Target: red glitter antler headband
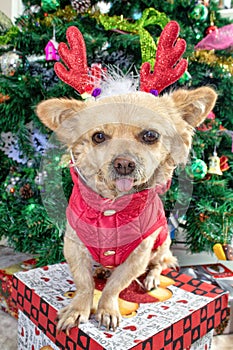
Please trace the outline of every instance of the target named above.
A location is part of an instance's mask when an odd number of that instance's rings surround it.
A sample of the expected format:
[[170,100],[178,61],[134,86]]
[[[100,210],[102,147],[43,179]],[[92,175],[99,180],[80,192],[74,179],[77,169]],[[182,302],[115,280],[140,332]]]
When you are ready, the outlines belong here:
[[[150,92],[157,96],[163,89],[178,80],[184,74],[188,64],[186,59],[180,59],[186,48],[186,43],[184,39],[177,40],[179,32],[179,26],[177,22],[171,20],[165,27],[161,34],[158,45],[156,56],[156,60],[153,73],[149,62],[146,62],[142,64],[140,72],[140,90],[146,92]],[[61,63],[57,62],[54,67],[56,73],[60,79],[77,90],[80,94],[87,93],[97,96],[101,90],[99,89],[102,72],[100,65],[95,65],[91,68],[87,67],[86,49],[84,40],[80,31],[76,27],[72,26],[67,29],[66,35],[70,47],[69,49],[65,43],[59,43],[58,51],[67,68]]]
[[60,62],[56,62],[54,66],[55,71],[58,77],[67,84],[71,86],[81,94],[85,93],[92,93],[94,89],[98,87],[100,83],[102,72],[101,67],[97,64],[90,68],[87,65],[86,48],[84,40],[82,34],[76,27],[72,26],[66,30],[66,35],[70,48],[66,44],[61,42],[58,47],[58,51],[60,56],[65,63],[67,68]]
[[179,79],[183,75],[187,68],[188,64],[187,60],[183,59],[180,59],[185,51],[186,47],[186,43],[184,39],[177,40],[179,33],[179,27],[178,23],[174,21],[170,21],[165,27],[162,32],[160,37],[156,54],[156,59],[153,73],[150,72],[151,68],[150,63],[146,62],[142,64],[140,72],[140,90],[142,91],[155,93],[156,89],[159,94],[165,87],[170,85]]

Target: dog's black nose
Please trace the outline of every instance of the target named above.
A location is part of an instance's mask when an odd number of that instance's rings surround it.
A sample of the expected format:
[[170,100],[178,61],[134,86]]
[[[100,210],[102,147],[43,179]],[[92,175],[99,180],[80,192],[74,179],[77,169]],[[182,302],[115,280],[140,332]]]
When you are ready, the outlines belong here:
[[132,173],[134,171],[135,167],[135,163],[132,159],[128,159],[123,157],[119,157],[114,160],[114,167],[118,174],[123,175],[128,175]]

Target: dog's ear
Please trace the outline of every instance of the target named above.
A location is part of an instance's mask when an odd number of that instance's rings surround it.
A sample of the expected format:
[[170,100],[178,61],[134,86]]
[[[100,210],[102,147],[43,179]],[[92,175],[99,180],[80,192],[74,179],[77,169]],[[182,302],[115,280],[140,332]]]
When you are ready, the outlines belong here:
[[172,96],[173,100],[181,115],[184,120],[193,127],[200,125],[205,119],[214,106],[217,98],[217,94],[212,88],[206,87],[202,87],[194,90],[185,90],[181,89],[174,92]]
[[49,128],[55,132],[63,122],[65,120],[70,118],[74,116],[75,112],[77,112],[84,108],[84,102],[73,99],[59,99],[53,98],[55,99],[50,99],[39,103],[36,109],[36,113],[41,121]]

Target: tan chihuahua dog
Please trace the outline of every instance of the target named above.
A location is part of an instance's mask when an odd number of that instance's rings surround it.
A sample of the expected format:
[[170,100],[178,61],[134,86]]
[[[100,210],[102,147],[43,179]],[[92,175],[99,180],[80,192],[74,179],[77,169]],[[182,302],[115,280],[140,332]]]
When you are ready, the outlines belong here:
[[60,63],[56,64],[55,69],[60,78],[76,88],[80,93],[91,92],[94,97],[81,101],[70,99],[53,99],[39,103],[37,113],[42,122],[56,133],[58,137],[71,151],[72,158],[71,173],[74,185],[67,212],[67,226],[64,242],[64,254],[72,273],[77,290],[76,294],[68,306],[59,311],[58,329],[69,329],[88,320],[92,309],[94,286],[92,264],[93,259],[106,268],[112,269],[111,275],[108,279],[99,302],[96,317],[100,324],[114,330],[119,324],[121,316],[118,305],[118,297],[120,292],[141,275],[147,272],[144,282],[145,289],[149,290],[158,287],[160,273],[165,268],[175,266],[177,262],[170,250],[170,240],[162,203],[158,195],[164,192],[169,186],[173,171],[178,164],[186,164],[195,127],[202,123],[215,104],[217,95],[210,87],[204,87],[189,91],[181,89],[159,97],[155,95],[182,75],[187,67],[187,62],[183,59],[177,62],[186,47],[182,38],[175,43],[179,29],[177,23],[172,21],[166,27],[161,35],[158,47],[155,73],[151,73],[148,63],[142,66],[140,74],[140,92],[129,78],[120,77],[109,82],[106,76],[103,85],[99,86],[100,70],[96,66],[87,84],[88,69],[85,56],[85,46],[80,32],[74,27],[70,27],[67,33],[70,49],[64,44],[60,44],[59,53],[68,66],[69,71]]

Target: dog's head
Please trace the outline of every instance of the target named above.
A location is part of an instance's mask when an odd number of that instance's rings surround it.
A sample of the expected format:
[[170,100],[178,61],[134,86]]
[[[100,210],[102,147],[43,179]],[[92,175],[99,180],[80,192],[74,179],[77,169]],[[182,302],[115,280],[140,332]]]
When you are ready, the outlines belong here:
[[72,151],[75,163],[91,188],[103,196],[109,198],[113,198],[126,193],[131,193],[160,184],[164,184],[171,178],[174,168],[179,164],[186,162],[191,145],[192,136],[195,127],[202,123],[215,104],[217,94],[210,88],[205,87],[194,90],[177,90],[172,93],[157,97],[144,92],[137,92],[102,98],[96,101],[90,99],[85,102],[72,99],[51,99],[40,103],[37,108],[37,114],[43,123],[51,129],[55,131],[59,139]]

